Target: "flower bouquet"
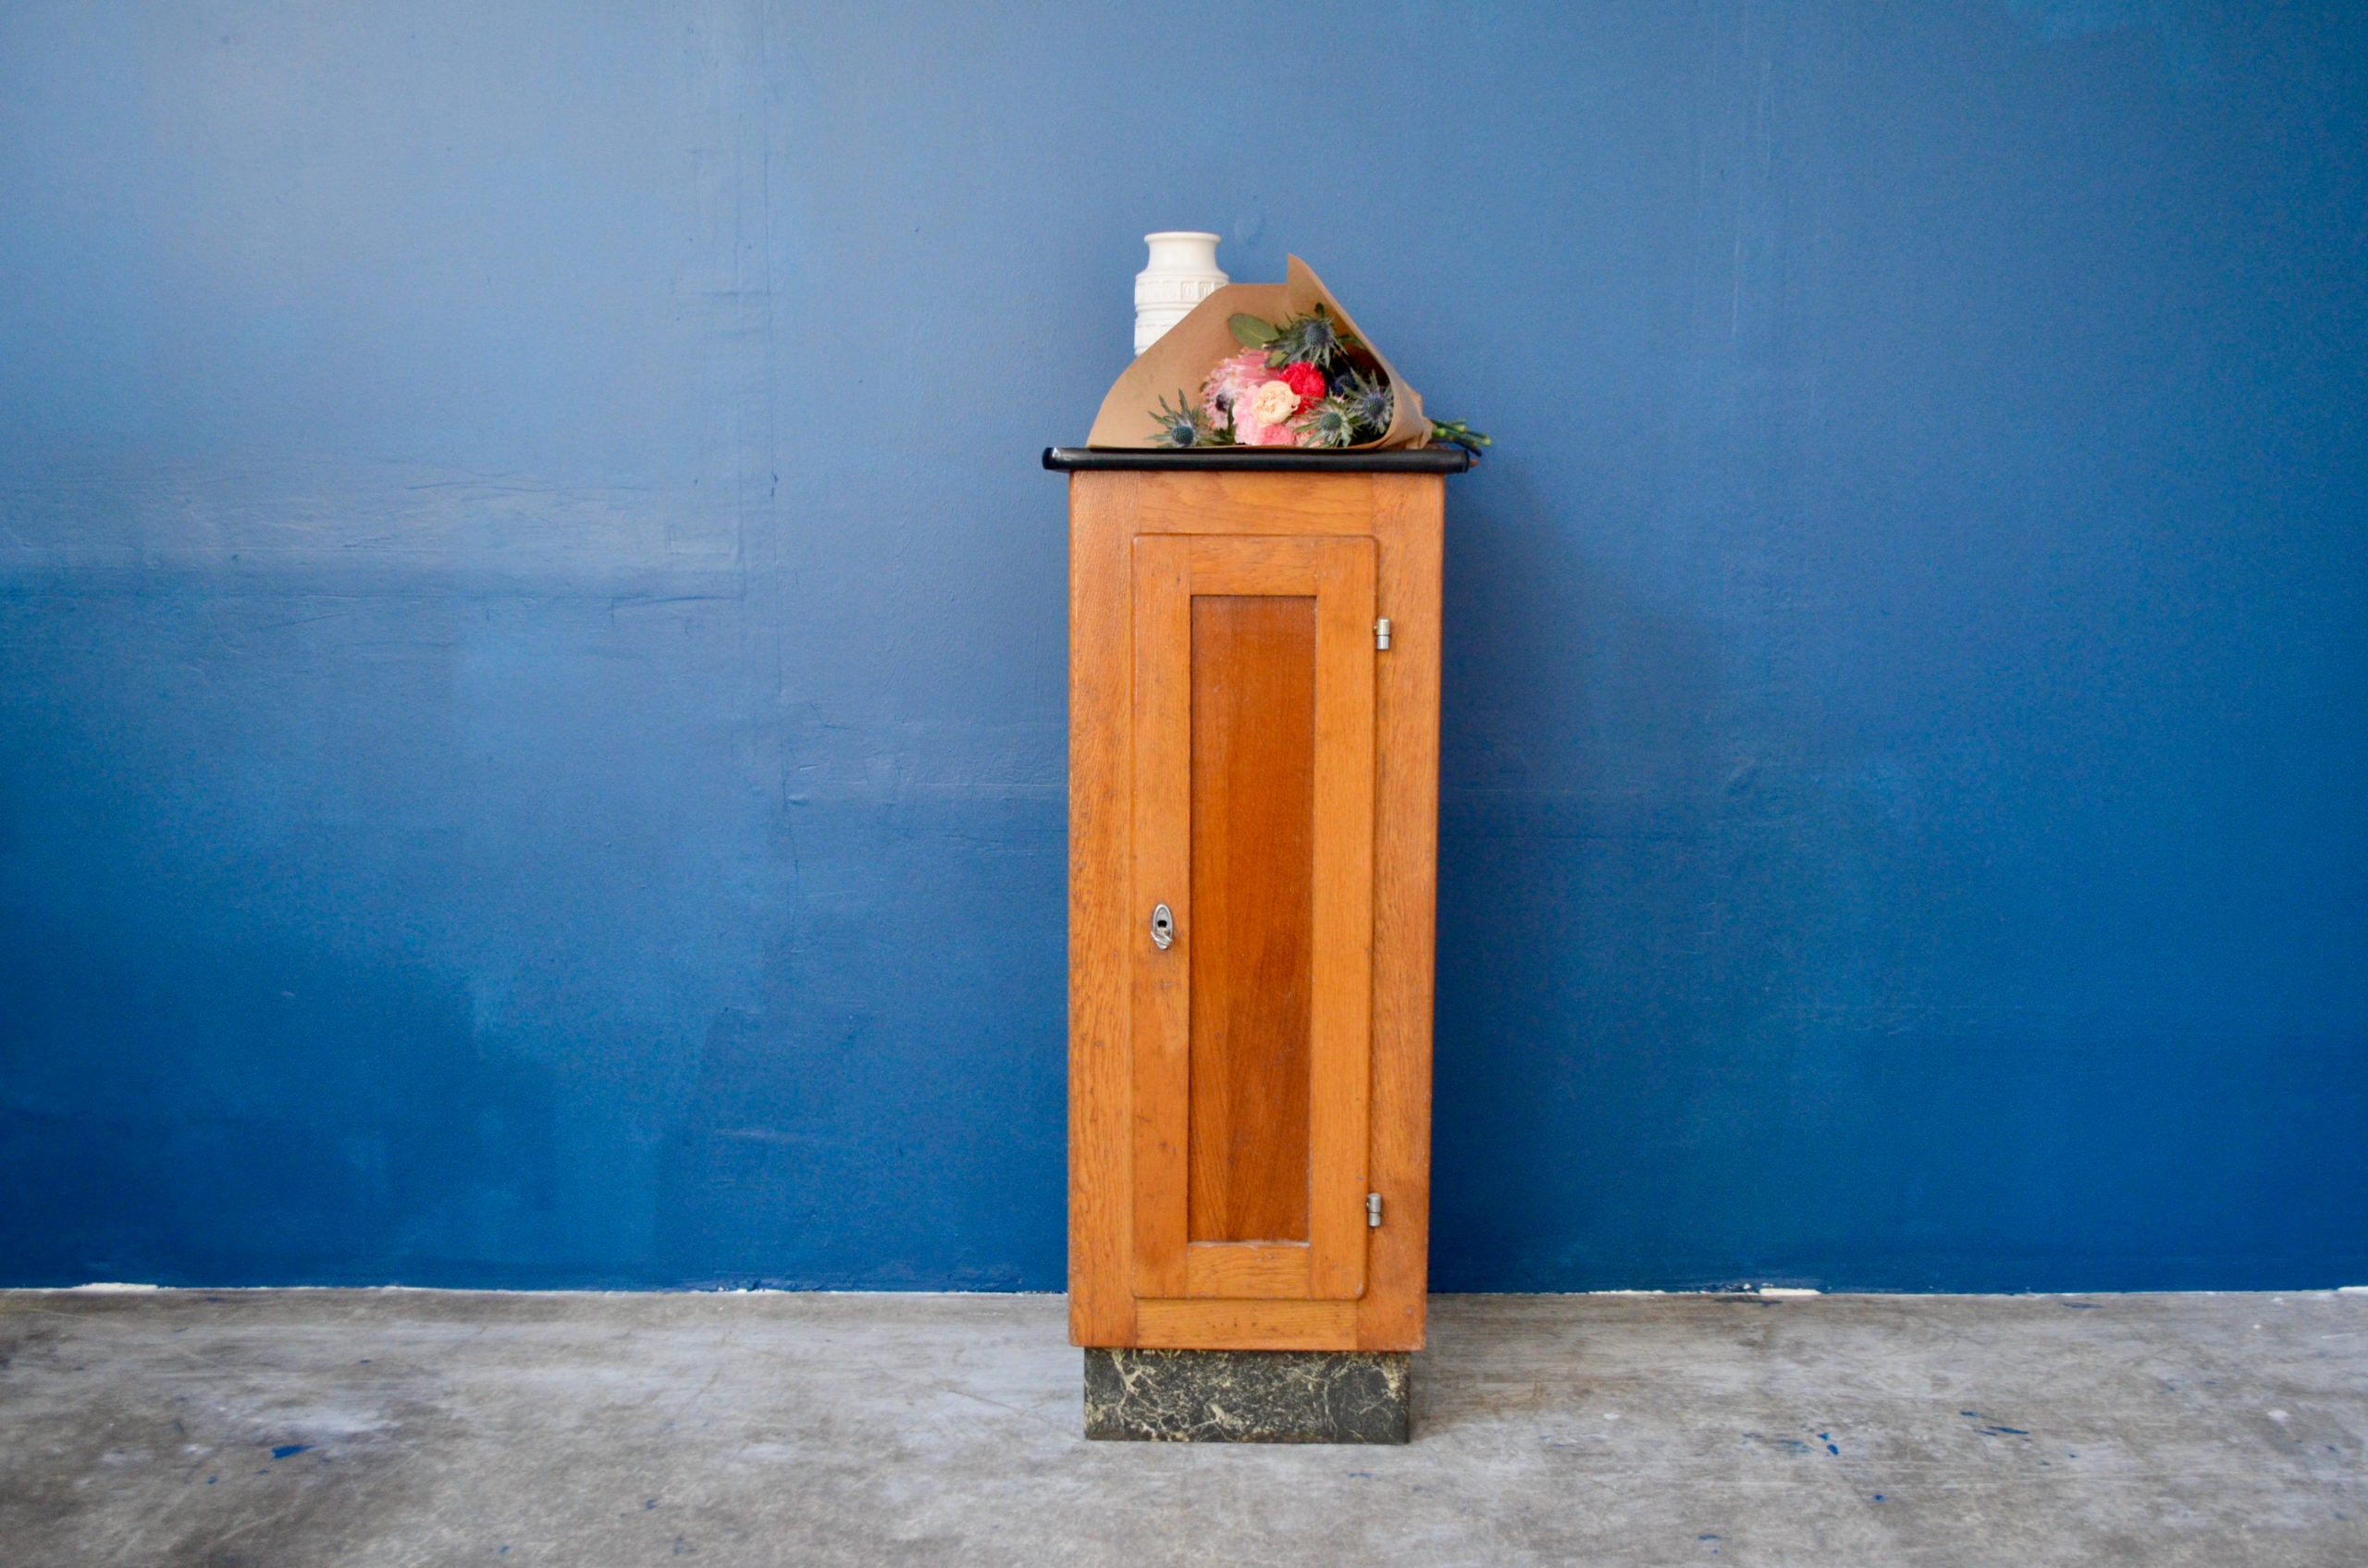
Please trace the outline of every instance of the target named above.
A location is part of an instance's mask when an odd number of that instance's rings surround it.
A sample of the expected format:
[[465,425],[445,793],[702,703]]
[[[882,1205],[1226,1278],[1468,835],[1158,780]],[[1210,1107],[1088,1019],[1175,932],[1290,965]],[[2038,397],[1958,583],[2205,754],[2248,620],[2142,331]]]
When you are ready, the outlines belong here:
[[1401,382],[1308,267],[1293,255],[1283,285],[1232,284],[1217,289],[1134,362],[1106,396],[1087,444],[1095,448],[1271,447],[1347,451],[1453,443],[1476,451],[1489,441],[1462,424],[1427,420],[1418,395]]

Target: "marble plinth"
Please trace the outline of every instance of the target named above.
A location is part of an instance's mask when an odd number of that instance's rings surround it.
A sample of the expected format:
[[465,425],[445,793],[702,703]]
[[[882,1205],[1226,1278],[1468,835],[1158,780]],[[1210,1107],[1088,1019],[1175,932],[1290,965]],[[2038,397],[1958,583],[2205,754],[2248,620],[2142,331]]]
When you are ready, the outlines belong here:
[[1159,1441],[1321,1443],[1404,1443],[1409,1440],[1410,1357],[1406,1352],[1087,1349],[1084,1352],[1085,1435],[1090,1438]]

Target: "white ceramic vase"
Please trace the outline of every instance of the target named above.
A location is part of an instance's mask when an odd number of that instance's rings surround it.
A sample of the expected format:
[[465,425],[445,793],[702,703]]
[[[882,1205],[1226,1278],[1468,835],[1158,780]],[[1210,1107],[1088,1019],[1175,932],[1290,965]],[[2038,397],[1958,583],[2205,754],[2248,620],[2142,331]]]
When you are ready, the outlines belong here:
[[1145,235],[1150,263],[1136,278],[1134,288],[1135,316],[1134,352],[1139,356],[1202,300],[1230,279],[1215,264],[1219,234],[1195,231],[1164,231]]

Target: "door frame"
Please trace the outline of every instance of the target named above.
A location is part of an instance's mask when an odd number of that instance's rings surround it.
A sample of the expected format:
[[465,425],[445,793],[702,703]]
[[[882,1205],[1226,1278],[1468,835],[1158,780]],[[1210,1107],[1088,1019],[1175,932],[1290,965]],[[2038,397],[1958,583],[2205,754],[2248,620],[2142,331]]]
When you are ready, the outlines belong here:
[[[1132,1004],[1134,1288],[1138,1298],[1351,1300],[1365,1290],[1374,827],[1375,546],[1371,536],[1143,534],[1133,538],[1132,865],[1136,928],[1128,942]],[[1191,1241],[1188,1232],[1191,957],[1194,946],[1191,781],[1192,600],[1203,595],[1312,598],[1315,602],[1308,1236],[1303,1242]],[[1172,937],[1164,948],[1151,937],[1150,912],[1163,903],[1173,912]]]

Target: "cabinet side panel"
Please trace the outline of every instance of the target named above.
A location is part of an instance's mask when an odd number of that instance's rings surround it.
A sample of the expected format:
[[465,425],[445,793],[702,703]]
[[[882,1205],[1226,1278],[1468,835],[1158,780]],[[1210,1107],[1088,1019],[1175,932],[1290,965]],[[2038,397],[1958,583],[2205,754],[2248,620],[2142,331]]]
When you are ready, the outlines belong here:
[[1375,881],[1372,1155],[1375,1188],[1384,1198],[1384,1224],[1370,1234],[1368,1290],[1358,1305],[1358,1347],[1372,1350],[1418,1350],[1423,1345],[1427,1263],[1441,619],[1442,480],[1435,475],[1376,475],[1375,529],[1379,549],[1376,613],[1393,620],[1392,649],[1377,657],[1378,747]]
[[1134,1345],[1129,1141],[1129,1000],[1123,905],[1129,884],[1129,702],[1130,698],[1129,546],[1137,475],[1083,473],[1070,481],[1069,983],[1069,1300],[1071,1341],[1082,1346]]

